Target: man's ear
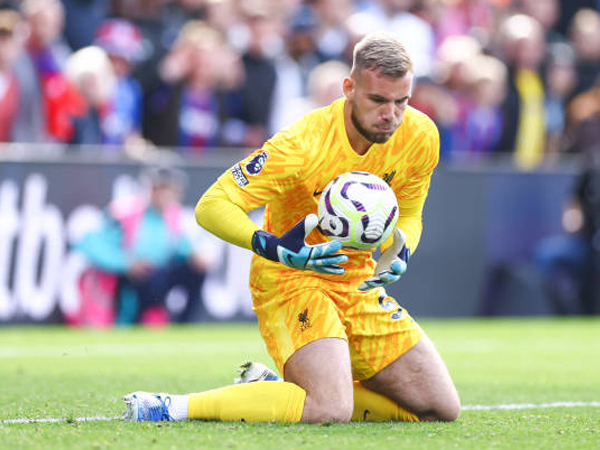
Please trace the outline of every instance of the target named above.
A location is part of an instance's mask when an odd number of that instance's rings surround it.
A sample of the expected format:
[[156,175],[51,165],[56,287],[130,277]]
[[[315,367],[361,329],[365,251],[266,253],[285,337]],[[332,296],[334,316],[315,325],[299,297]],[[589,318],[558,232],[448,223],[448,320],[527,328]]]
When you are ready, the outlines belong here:
[[350,99],[353,97],[356,84],[356,81],[351,77],[345,77],[343,81],[343,92],[344,96],[348,99]]

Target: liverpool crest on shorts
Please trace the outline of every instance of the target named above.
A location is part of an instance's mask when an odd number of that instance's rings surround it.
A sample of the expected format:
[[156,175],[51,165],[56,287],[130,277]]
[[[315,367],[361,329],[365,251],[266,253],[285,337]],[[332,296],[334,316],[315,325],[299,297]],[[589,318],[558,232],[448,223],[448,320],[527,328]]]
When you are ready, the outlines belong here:
[[298,319],[300,323],[300,327],[301,331],[304,331],[312,326],[312,325],[308,316],[308,308],[302,312],[298,314]]

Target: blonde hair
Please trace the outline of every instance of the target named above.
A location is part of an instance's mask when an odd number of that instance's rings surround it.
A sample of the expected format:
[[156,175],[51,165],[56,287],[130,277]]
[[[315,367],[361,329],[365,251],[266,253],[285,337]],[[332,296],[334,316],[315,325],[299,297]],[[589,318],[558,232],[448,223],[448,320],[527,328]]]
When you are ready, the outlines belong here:
[[21,3],[20,10],[25,17],[27,17],[38,12],[42,10],[46,10],[49,8],[55,8],[55,10],[60,12],[62,16],[64,13],[64,7],[63,3],[59,0],[23,0]]
[[95,89],[95,93],[101,100],[106,100],[110,97],[115,85],[115,75],[107,53],[101,48],[97,46],[87,46],[73,53],[66,61],[64,71],[65,75],[76,87],[79,91],[85,95],[85,84],[89,77],[93,77]]
[[190,20],[183,26],[179,33],[176,41],[178,44],[187,43],[195,45],[202,44],[206,44],[212,46],[218,46],[223,43],[223,39],[220,33],[205,22],[201,20]]
[[359,73],[365,70],[374,70],[384,75],[395,78],[401,78],[409,72],[413,72],[413,62],[408,52],[405,47],[394,35],[383,32],[375,32],[367,35],[357,43],[354,49],[353,56],[352,74]]
[[8,9],[0,9],[0,33],[6,35],[13,35],[21,23],[21,18],[20,14],[12,10]]

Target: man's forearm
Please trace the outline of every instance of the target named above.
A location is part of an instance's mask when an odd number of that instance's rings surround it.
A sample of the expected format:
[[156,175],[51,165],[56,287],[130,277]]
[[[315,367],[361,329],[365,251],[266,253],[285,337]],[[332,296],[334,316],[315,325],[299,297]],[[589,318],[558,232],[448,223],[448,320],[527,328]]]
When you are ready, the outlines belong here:
[[229,200],[226,193],[217,180],[205,193],[198,202],[195,209],[195,214],[198,224],[213,234],[226,241],[244,248],[252,249],[252,237],[254,232],[260,228],[251,220],[243,209]]

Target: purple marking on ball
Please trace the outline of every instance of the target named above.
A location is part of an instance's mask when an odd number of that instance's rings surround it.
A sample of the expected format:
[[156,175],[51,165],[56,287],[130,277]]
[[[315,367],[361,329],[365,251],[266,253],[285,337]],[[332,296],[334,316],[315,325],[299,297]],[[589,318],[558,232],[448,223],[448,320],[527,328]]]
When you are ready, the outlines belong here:
[[382,191],[387,189],[389,187],[376,183],[362,183],[361,181],[361,184],[369,189],[373,190]]
[[328,190],[325,194],[325,206],[328,213],[333,214],[335,213],[331,204],[330,197],[330,190]]
[[347,192],[350,186],[357,183],[354,181],[349,181],[345,183],[340,192],[340,194],[343,198],[348,199],[348,195]]
[[379,236],[374,238],[370,238],[366,236],[366,232],[364,230],[366,230],[369,224],[369,215],[365,215],[361,217],[361,220],[363,224],[363,233],[361,235],[361,240],[366,243],[371,244],[373,244],[379,241],[383,235],[383,233],[379,234]]
[[348,220],[342,217],[340,217],[340,221],[342,222],[342,234],[339,236],[345,237],[349,235],[349,224]]
[[364,205],[360,202],[356,200],[351,200],[351,202],[357,211],[364,212],[366,211],[366,209]]
[[373,244],[377,242],[381,239],[381,234],[379,237],[373,238],[368,238],[364,232],[363,232],[361,236],[361,240],[366,243],[371,244]]
[[366,230],[368,226],[370,221],[369,216],[365,214],[366,215],[361,216],[361,221],[364,229]]
[[387,218],[384,226],[384,230],[388,229],[387,228],[393,220],[396,215],[397,208],[395,205]]
[[[341,224],[341,231],[336,232],[336,229],[323,229],[322,227],[321,231],[325,236],[343,238],[347,237],[349,234],[349,223],[346,219],[342,217],[336,216]],[[331,226],[331,222],[330,225],[331,228],[336,228]]]

